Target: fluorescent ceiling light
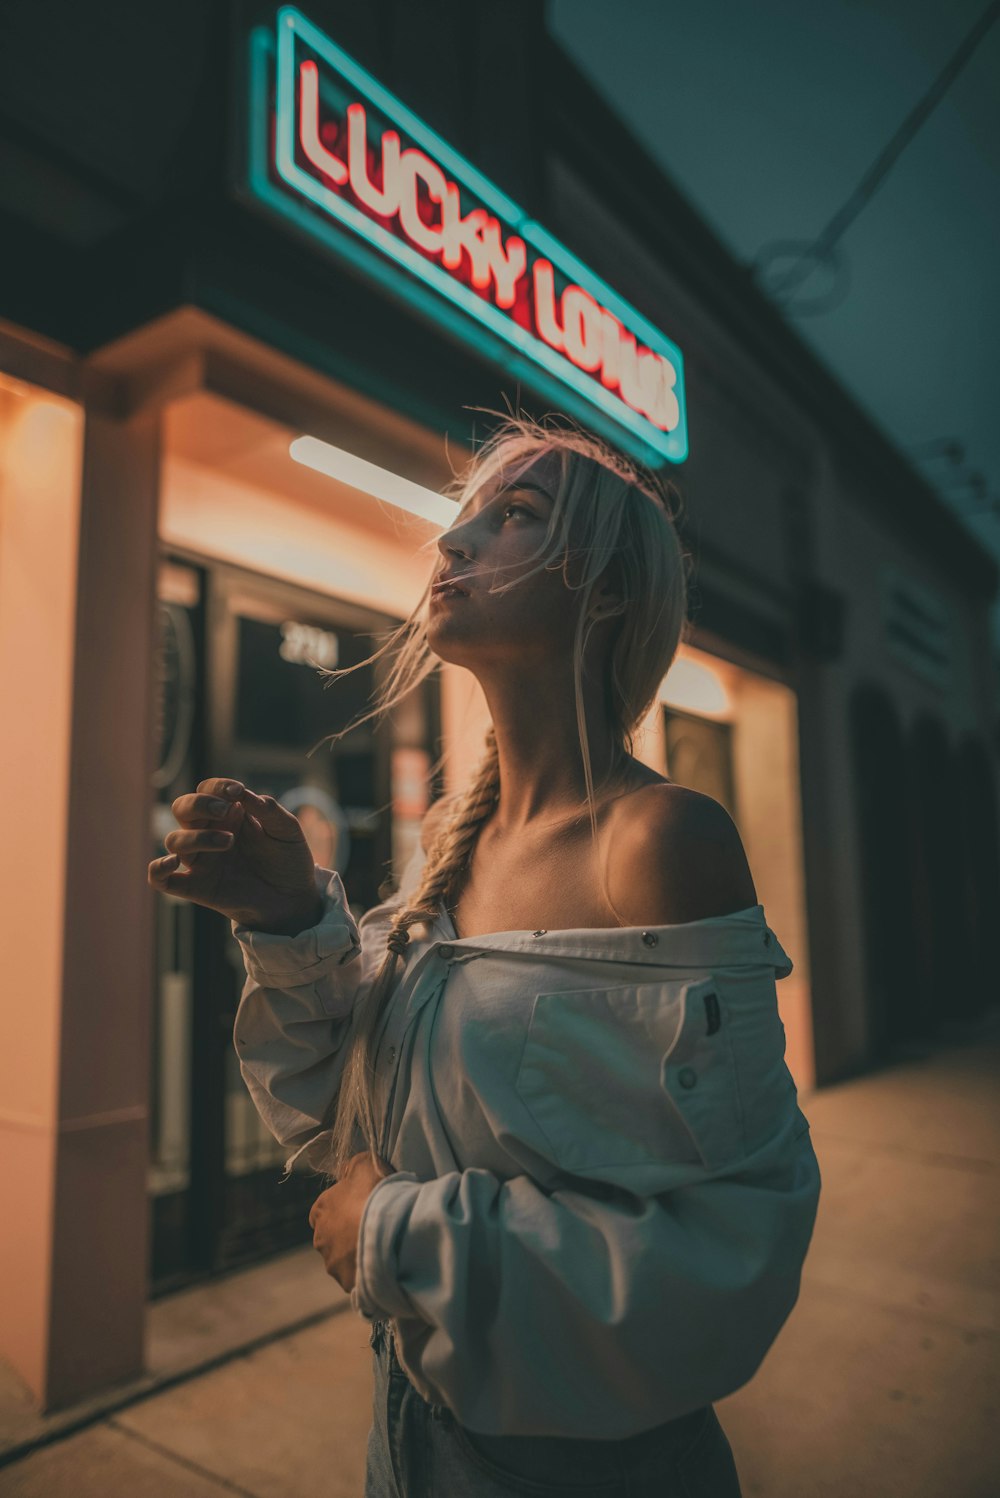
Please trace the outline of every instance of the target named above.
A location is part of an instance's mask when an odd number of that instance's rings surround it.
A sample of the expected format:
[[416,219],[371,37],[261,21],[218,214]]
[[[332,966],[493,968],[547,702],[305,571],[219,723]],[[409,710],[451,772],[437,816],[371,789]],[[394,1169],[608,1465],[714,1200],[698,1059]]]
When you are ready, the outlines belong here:
[[311,436],[301,436],[290,442],[289,453],[295,461],[379,499],[383,500],[444,528],[451,524],[459,509],[458,502],[444,497],[364,459]]

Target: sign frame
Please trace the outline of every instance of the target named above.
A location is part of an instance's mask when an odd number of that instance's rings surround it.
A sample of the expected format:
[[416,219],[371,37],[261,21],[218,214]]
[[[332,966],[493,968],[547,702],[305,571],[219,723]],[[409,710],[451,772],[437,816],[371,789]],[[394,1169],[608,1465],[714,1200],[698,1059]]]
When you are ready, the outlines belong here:
[[[242,200],[273,214],[333,254],[339,261],[503,369],[653,468],[684,462],[688,454],[684,359],[678,347],[541,225],[531,217],[292,4],[276,9],[275,27],[253,26],[248,37],[244,154],[235,185]],[[303,168],[296,159],[298,47],[314,55],[368,107],[390,122],[452,182],[496,218],[512,240],[517,235],[536,259],[550,263],[568,285],[578,288],[578,303],[593,302],[623,329],[633,348],[657,356],[675,369],[676,425],[666,431],[598,378],[422,252]],[[270,144],[270,89],[273,80],[275,96],[273,159]]]

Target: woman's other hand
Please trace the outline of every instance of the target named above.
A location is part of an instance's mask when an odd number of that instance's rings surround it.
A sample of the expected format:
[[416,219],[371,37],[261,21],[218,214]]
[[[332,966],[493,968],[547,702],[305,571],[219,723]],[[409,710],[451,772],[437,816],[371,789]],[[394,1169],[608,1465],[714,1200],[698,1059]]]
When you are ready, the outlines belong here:
[[313,1204],[308,1219],[313,1231],[313,1245],[321,1254],[328,1274],[335,1278],[346,1292],[353,1290],[356,1279],[356,1253],[362,1215],[369,1196],[378,1182],[394,1172],[385,1161],[377,1168],[373,1167],[368,1151],[363,1151],[349,1158],[339,1181],[320,1194]]

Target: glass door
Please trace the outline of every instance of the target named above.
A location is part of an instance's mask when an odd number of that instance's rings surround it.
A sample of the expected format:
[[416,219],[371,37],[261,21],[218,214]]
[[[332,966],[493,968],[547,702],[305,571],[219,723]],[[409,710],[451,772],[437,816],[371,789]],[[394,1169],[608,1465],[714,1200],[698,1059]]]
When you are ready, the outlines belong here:
[[[204,667],[187,673],[194,685],[189,755],[161,769],[159,836],[174,824],[169,801],[210,775],[229,774],[290,808],[301,822],[317,864],[340,872],[355,919],[379,901],[399,877],[419,832],[423,812],[439,788],[430,784],[430,767],[438,749],[440,719],[436,676],[426,681],[386,722],[365,724],[334,746],[319,742],[371,709],[379,666],[366,665],[331,684],[316,672],[314,663],[342,670],[369,657],[396,621],[353,604],[215,563],[202,574],[202,601],[189,620],[193,661],[201,645]],[[320,1178],[295,1176],[278,1185],[287,1151],[264,1128],[243,1081],[231,1037],[245,975],[242,954],[226,920],[211,912],[162,896],[157,941],[158,1005],[165,1018],[157,1027],[154,1066],[161,1101],[154,1130],[154,1284],[165,1288],[311,1240],[308,1215]],[[179,627],[163,613],[165,638]]]

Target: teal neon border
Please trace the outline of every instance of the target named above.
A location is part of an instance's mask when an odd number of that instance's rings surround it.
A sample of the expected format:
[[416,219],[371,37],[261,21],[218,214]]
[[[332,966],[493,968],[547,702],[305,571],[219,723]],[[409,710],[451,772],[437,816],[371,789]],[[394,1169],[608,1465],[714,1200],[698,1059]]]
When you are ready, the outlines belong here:
[[[276,169],[286,185],[337,222],[331,224],[285,193],[269,177],[266,137],[261,127],[267,108],[267,71],[273,49],[269,32],[258,27],[250,38],[250,108],[247,168],[249,187],[254,196],[356,268],[380,281],[388,290],[503,366],[510,374],[525,380],[652,466],[685,461],[688,450],[683,356],[677,347],[417,117],[293,6],[282,6],[277,13],[276,54]],[[299,38],[509,227],[615,315],[645,345],[670,359],[677,371],[678,426],[664,434],[571,363],[479,296],[298,167],[294,159],[295,39]],[[337,229],[338,222],[351,231],[346,235]]]

